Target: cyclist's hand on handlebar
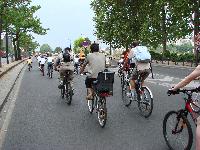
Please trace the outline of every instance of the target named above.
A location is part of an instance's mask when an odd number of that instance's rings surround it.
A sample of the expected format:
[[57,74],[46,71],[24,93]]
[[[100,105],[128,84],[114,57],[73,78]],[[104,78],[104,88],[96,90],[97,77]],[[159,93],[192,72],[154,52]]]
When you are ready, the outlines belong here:
[[167,92],[168,96],[178,94],[179,93],[179,89],[174,91],[175,90],[169,89]]

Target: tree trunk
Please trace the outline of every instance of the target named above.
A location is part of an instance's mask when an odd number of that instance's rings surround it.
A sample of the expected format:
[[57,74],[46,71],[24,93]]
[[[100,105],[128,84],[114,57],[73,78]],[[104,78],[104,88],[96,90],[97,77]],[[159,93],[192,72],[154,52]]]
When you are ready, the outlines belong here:
[[21,60],[21,51],[19,43],[19,32],[17,32],[16,35],[16,39],[17,45],[16,43],[17,47],[17,51],[18,57],[17,55],[17,60]]
[[199,60],[199,50],[198,50],[200,47],[199,47],[200,45],[196,45],[195,41],[196,42],[195,38],[196,39],[195,37],[199,34],[200,30],[200,19],[199,21],[200,14],[199,10],[200,4],[200,0],[194,0],[194,24],[193,22],[194,26],[194,42],[195,56],[195,64],[197,67]]
[[16,43],[16,38],[14,38],[13,41],[14,51],[15,61],[17,61],[18,53],[17,54]]
[[163,42],[162,41],[163,48],[163,54],[166,50],[167,44],[167,39],[166,24],[166,16],[165,5],[163,5],[162,10],[162,34],[163,40],[162,38]]

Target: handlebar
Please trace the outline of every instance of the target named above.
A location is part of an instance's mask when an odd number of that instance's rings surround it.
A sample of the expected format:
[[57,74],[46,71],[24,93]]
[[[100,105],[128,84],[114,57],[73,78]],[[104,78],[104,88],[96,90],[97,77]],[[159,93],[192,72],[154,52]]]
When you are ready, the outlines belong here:
[[182,93],[189,95],[195,92],[196,93],[200,92],[200,85],[199,87],[192,89],[179,89],[175,91],[171,90],[172,89],[168,90],[167,94],[169,95],[167,96],[174,95]]

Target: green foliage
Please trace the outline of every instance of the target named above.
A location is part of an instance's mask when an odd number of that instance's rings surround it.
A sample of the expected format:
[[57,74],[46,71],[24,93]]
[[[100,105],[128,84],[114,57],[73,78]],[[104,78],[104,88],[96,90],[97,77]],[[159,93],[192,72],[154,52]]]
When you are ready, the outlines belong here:
[[[191,20],[194,8],[196,8],[195,1],[187,0],[160,0],[148,1],[150,0],[137,1],[101,0],[92,0],[91,5],[95,14],[94,20],[96,29],[95,33],[99,39],[103,40],[105,43],[110,44],[114,47],[123,47],[127,48],[133,40],[140,40],[145,45],[155,48],[162,44],[164,45],[168,42],[175,41],[188,35],[191,35],[193,28],[191,24]],[[199,24],[194,24],[195,26]]]
[[43,44],[40,48],[40,51],[41,53],[52,52],[52,48],[47,44]]
[[74,45],[73,50],[75,53],[79,53],[81,49],[84,50],[85,54],[88,54],[89,53],[89,49],[87,48],[85,48],[87,49],[83,48],[82,43],[85,41],[89,42],[88,43],[88,48],[91,43],[90,39],[87,37],[85,38],[81,37],[79,38],[74,41]]
[[54,51],[55,53],[59,53],[62,52],[62,48],[60,47],[56,47]]

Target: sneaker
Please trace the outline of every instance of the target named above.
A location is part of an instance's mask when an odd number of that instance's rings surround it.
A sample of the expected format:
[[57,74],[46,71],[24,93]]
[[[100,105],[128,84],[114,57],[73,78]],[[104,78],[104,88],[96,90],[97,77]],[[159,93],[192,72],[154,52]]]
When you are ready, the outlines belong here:
[[128,92],[126,93],[127,97],[131,98],[132,95],[131,92]]

